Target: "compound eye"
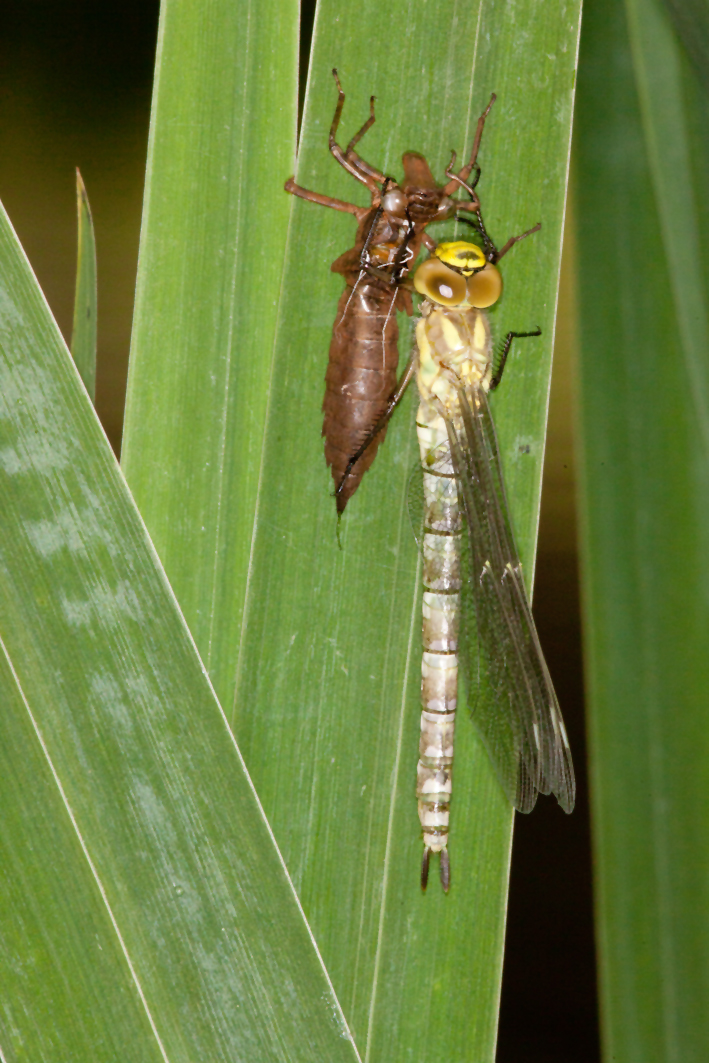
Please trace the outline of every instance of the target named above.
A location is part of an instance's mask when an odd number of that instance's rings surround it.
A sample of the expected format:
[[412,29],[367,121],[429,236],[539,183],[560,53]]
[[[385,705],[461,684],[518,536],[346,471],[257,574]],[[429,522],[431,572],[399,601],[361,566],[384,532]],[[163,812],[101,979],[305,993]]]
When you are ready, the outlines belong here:
[[466,301],[466,281],[461,275],[450,269],[443,263],[435,258],[430,258],[416,270],[414,277],[414,286],[417,291],[433,302],[445,306],[456,306]]
[[467,300],[470,305],[476,308],[483,309],[490,307],[500,298],[503,286],[502,277],[498,269],[489,262],[485,267],[468,278],[467,283]]
[[385,193],[382,200],[382,206],[385,212],[394,215],[404,215],[408,204],[408,198],[400,189],[394,189]]

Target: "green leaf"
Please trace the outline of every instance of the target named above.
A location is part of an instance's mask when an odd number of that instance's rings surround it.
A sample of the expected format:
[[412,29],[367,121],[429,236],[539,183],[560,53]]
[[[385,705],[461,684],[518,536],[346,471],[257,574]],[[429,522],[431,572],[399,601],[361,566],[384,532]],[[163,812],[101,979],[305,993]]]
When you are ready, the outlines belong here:
[[700,79],[704,82],[705,88],[709,88],[709,7],[705,0],[663,0],[673,25]]
[[239,641],[273,357],[273,344],[290,207],[282,182],[293,169],[297,113],[298,7],[296,0],[270,0],[255,7],[249,1],[215,0],[198,4],[164,0],[159,38],[122,455],[122,465],[220,698],[232,690],[233,652]]
[[86,190],[78,168],[76,174],[78,229],[77,265],[74,310],[71,344],[71,353],[91,400],[95,401],[97,310],[96,251],[92,217]]
[[233,1060],[355,1060],[347,1029],[249,778],[154,551],[41,292],[3,212],[0,216],[0,458],[4,514],[0,527],[0,685],[3,709],[0,748],[0,1053],[4,1061]]
[[[453,888],[445,898],[435,882],[423,897],[418,884],[421,850],[414,789],[419,727],[420,613],[416,550],[406,516],[406,483],[415,458],[411,395],[389,430],[387,441],[344,517],[339,550],[331,479],[323,461],[320,412],[328,345],[341,284],[328,265],[354,242],[353,219],[285,196],[280,189],[292,170],[286,152],[276,161],[275,125],[255,119],[234,201],[251,204],[240,240],[255,240],[275,212],[292,211],[284,270],[274,258],[269,271],[256,270],[259,285],[281,284],[269,318],[248,316],[253,287],[229,287],[220,203],[210,215],[216,185],[208,161],[219,156],[218,123],[210,122],[202,140],[181,133],[195,93],[182,91],[200,63],[183,62],[177,29],[170,50],[165,32],[153,132],[125,449],[127,474],[223,704],[233,709],[236,732],[361,1049],[368,1059],[419,1059],[434,1045],[454,1059],[494,1058],[512,817],[471,725],[459,723],[452,848]],[[356,7],[327,0],[318,8],[297,175],[305,187],[364,204],[363,194],[327,153],[327,138],[336,99],[330,68],[337,66],[347,95],[340,139],[345,143],[368,115],[370,93],[377,95],[377,121],[360,146],[366,159],[396,175],[405,149],[424,152],[441,180],[452,148],[469,153],[478,116],[494,91],[499,95],[485,132],[480,189],[489,229],[500,242],[541,220],[544,229],[505,259],[506,298],[495,315],[495,334],[542,325],[544,336],[515,347],[495,408],[517,537],[530,578],[533,562],[564,206],[580,4],[472,4],[467,9],[387,6],[368,0]],[[263,159],[270,163],[269,194],[249,200]],[[248,100],[276,91],[270,79],[259,77]],[[238,344],[221,324],[229,314],[238,321]],[[400,346],[405,357],[412,341],[407,328]],[[176,182],[194,174],[189,194]],[[234,404],[238,394],[255,414]]]
[[709,546],[709,375],[706,356],[709,335],[708,210],[704,192],[709,172],[707,93],[679,44],[660,0],[593,0],[585,14],[579,101],[579,278],[582,342],[580,376],[582,449],[581,486],[590,723],[605,1056],[621,1063],[705,1059],[709,1050],[706,890],[709,873],[709,830],[704,812],[709,777],[706,730],[708,594],[703,575]]

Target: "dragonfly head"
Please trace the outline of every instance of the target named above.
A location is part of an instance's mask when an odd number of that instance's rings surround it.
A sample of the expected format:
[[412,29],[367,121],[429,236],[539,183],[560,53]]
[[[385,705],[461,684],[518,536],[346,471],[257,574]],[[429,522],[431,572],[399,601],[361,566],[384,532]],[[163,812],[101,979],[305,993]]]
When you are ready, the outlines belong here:
[[417,291],[435,304],[451,307],[486,309],[496,303],[502,292],[502,278],[496,266],[488,262],[482,249],[475,244],[464,241],[448,241],[439,243],[428,260],[417,269],[414,275],[414,285]]

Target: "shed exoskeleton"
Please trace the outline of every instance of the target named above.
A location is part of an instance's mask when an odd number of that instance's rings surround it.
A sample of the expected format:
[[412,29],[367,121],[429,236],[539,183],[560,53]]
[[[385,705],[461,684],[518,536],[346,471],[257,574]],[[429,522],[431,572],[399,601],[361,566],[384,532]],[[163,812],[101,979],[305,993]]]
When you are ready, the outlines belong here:
[[[329,150],[344,169],[368,189],[372,202],[366,208],[302,188],[291,178],[285,184],[286,191],[314,203],[352,214],[358,223],[354,246],[334,261],[330,269],[345,278],[345,288],[339,300],[330,347],[323,408],[324,418],[325,456],[335,484],[337,512],[341,514],[369,468],[386,433],[386,410],[395,406],[411,375],[396,382],[399,358],[396,310],[413,313],[410,291],[403,285],[423,245],[435,246],[424,231],[431,222],[449,218],[460,210],[477,215],[481,207],[474,190],[480,172],[476,162],[484,125],[495,98],[494,94],[479,120],[469,161],[454,174],[455,154],[446,171],[447,183],[438,186],[423,155],[408,151],[402,158],[404,177],[399,183],[364,160],[354,149],[375,120],[373,96],[370,101],[370,116],[343,150],[336,138],[345,98],[337,73],[333,71],[339,95],[329,137]],[[469,199],[455,200],[452,193],[465,189]],[[473,184],[467,182],[475,170]],[[371,431],[379,425],[375,438]]]

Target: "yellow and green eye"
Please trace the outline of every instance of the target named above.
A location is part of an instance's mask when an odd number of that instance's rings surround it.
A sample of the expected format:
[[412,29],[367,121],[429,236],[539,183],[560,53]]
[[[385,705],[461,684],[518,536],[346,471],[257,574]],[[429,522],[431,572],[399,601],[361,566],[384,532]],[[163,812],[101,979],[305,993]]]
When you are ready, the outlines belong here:
[[434,257],[424,262],[416,271],[414,277],[414,287],[419,293],[435,303],[446,306],[455,306],[465,302],[467,297],[466,280],[461,274],[450,269],[442,262]]
[[493,305],[501,297],[503,284],[500,272],[493,264],[489,263],[482,269],[475,273],[467,279],[467,302],[473,307],[480,309],[485,309]]

